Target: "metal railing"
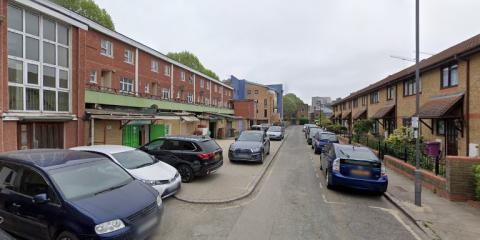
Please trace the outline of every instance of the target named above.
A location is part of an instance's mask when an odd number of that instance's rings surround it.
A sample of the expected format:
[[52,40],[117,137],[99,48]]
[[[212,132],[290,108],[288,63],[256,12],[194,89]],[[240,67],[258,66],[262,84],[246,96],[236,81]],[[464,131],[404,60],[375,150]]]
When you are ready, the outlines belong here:
[[[389,155],[402,160],[410,165],[415,166],[415,143],[399,144],[394,145],[386,143],[384,138],[379,137],[367,136],[352,135],[351,141],[354,143],[358,143],[378,151],[379,157],[383,159],[384,155]],[[436,158],[433,158],[427,155],[422,151],[420,155],[420,167],[425,170],[432,171],[435,175],[439,175],[445,177],[446,172],[445,159],[441,159],[440,156]],[[425,149],[425,144],[422,144],[420,149]]]

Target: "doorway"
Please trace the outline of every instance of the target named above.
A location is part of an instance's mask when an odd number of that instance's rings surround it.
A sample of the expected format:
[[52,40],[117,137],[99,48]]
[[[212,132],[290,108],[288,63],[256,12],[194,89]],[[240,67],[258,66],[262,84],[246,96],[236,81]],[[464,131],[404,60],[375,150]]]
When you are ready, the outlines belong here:
[[451,119],[445,121],[445,129],[446,129],[445,133],[446,151],[446,155],[458,155],[458,132],[455,124],[455,120]]

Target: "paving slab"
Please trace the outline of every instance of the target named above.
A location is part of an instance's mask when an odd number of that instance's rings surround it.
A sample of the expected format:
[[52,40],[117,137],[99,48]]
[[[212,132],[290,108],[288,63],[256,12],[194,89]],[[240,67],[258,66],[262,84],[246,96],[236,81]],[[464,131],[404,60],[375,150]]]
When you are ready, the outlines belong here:
[[251,192],[263,174],[284,141],[271,141],[270,155],[267,156],[263,164],[255,163],[241,162],[231,163],[228,158],[228,150],[230,145],[235,140],[228,139],[226,140],[216,140],[223,150],[224,164],[218,171],[212,174],[202,177],[195,178],[191,183],[183,183],[180,191],[175,196],[177,199],[193,203],[219,203],[233,201],[238,199]]

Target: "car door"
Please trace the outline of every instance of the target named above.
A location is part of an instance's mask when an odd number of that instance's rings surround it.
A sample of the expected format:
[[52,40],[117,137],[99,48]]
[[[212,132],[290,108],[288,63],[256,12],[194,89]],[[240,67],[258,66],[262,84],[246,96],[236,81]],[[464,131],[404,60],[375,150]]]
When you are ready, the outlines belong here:
[[187,141],[179,141],[179,146],[178,144],[179,150],[180,150],[182,155],[182,159],[187,160],[185,161],[193,162],[199,159],[197,155],[199,151],[200,150],[198,146],[191,142]]
[[168,164],[172,166],[176,166],[178,163],[178,157],[177,157],[172,153],[163,149],[163,146],[167,140],[163,139],[156,139],[145,145],[140,148],[141,150],[146,152],[154,156],[159,160]]
[[15,203],[14,206],[15,191],[17,191],[20,177],[20,167],[17,165],[4,162],[0,160],[0,228],[4,229],[11,232],[18,232],[19,230],[20,224],[17,220],[16,215],[18,214],[18,210]]
[[169,152],[173,154],[182,161],[192,163],[191,156],[190,157],[186,151],[185,153],[185,145],[184,141],[173,139],[167,139],[164,144],[163,143],[162,149]]
[[322,152],[320,156],[321,160],[321,165],[324,171],[328,168],[330,159],[330,154],[332,146],[330,144],[326,144],[328,145],[325,145]]
[[[12,205],[17,208],[17,213],[16,217],[19,224],[18,229],[19,233],[24,237],[31,239],[49,239],[49,227],[54,219],[57,219],[61,211],[59,199],[46,178],[41,174],[35,170],[24,165],[21,169],[21,174],[18,192],[14,192]],[[35,203],[32,198],[39,194],[46,194],[50,202],[44,203]]]

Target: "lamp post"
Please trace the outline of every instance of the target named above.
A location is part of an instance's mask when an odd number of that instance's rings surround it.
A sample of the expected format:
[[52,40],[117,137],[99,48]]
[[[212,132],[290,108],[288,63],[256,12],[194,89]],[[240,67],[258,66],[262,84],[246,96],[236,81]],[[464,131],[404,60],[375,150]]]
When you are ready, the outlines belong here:
[[412,123],[414,127],[415,135],[416,138],[415,143],[415,149],[416,147],[415,154],[416,163],[415,174],[415,205],[421,206],[421,194],[422,188],[420,166],[420,126],[419,111],[420,105],[419,100],[419,86],[420,76],[419,55],[420,53],[419,48],[419,0],[415,0],[416,2],[416,52],[415,76],[416,104],[416,108],[415,119],[413,119]]

